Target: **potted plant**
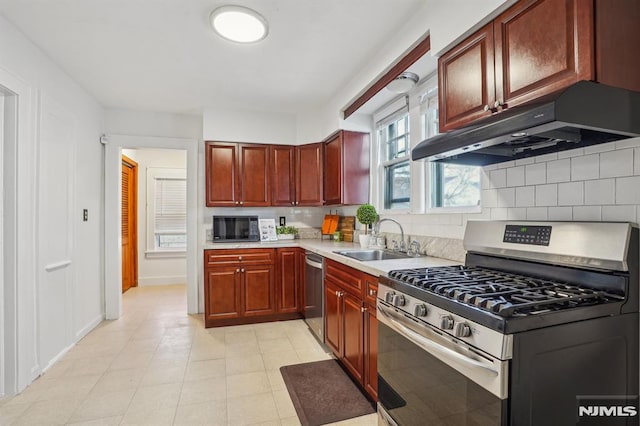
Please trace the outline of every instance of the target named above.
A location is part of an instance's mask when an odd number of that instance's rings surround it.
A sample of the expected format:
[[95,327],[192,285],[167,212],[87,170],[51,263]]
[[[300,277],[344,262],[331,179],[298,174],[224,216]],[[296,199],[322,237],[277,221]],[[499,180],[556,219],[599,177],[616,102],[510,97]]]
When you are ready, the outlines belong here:
[[292,226],[277,226],[276,229],[277,239],[282,240],[294,239],[297,234],[298,234],[298,230],[296,227]]
[[378,215],[376,210],[374,206],[370,204],[363,204],[358,207],[356,214],[357,220],[365,226],[365,230],[364,234],[359,234],[360,244],[363,247],[367,247],[369,244],[369,240],[368,229],[371,228],[371,224],[372,224],[378,220]]

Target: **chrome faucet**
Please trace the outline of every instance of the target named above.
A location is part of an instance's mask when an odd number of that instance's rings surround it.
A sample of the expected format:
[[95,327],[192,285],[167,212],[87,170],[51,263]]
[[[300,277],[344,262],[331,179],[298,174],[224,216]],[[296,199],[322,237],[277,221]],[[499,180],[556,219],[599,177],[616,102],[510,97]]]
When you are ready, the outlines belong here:
[[375,234],[378,235],[381,222],[390,221],[396,224],[397,224],[400,229],[401,234],[401,238],[398,251],[402,252],[406,252],[406,246],[404,238],[404,231],[401,224],[395,220],[393,219],[388,218],[384,218],[379,220],[374,223],[373,229]]

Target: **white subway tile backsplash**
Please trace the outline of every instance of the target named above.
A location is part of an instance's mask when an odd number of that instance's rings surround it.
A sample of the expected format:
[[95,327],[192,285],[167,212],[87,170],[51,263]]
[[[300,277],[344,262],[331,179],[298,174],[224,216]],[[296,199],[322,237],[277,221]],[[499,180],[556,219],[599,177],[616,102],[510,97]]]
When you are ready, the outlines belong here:
[[577,148],[579,149],[568,150],[562,151],[558,153],[558,159],[570,158],[584,155],[584,149],[582,148]]
[[535,206],[556,206],[558,201],[558,195],[557,184],[549,184],[547,185],[537,185],[535,193]]
[[590,146],[584,148],[584,151],[585,155],[600,153],[611,151],[615,149],[615,144],[613,143],[606,143],[604,144],[598,144]]
[[516,192],[516,207],[531,207],[535,205],[535,186],[528,186],[524,187],[519,187],[515,188]]
[[498,163],[498,169],[504,169],[516,166],[515,161],[508,161],[500,163]]
[[573,209],[573,221],[602,221],[601,206],[574,206]]
[[498,207],[516,207],[515,200],[515,188],[498,188],[497,203]]
[[620,205],[623,204],[640,204],[640,176],[635,176],[633,177],[617,178],[616,181],[615,195],[616,204]]
[[519,167],[514,167],[506,169],[506,183],[508,187],[525,186],[525,166],[517,166]]
[[527,220],[537,220],[539,221],[548,220],[548,209],[545,207],[530,207],[532,208],[527,208]]
[[547,163],[547,183],[567,182],[571,180],[571,159],[561,159],[559,160],[551,161]]
[[633,148],[640,147],[640,137],[636,138],[631,138],[625,139],[618,141],[615,142],[615,145],[616,149],[620,149]]
[[572,217],[573,207],[548,207],[548,220],[555,221],[571,221]]
[[525,208],[509,208],[507,211],[507,220],[527,220],[527,209]]
[[615,204],[615,179],[600,179],[598,180],[592,180],[584,182],[584,203],[587,205],[594,205]]
[[536,163],[548,162],[549,161],[555,160],[558,158],[558,154],[556,153],[551,153],[549,154],[541,155],[534,158]]
[[535,162],[535,158],[524,158],[515,161],[515,165],[517,166],[530,164],[534,164]]
[[571,182],[567,183],[558,183],[558,205],[563,206],[571,206],[580,205],[584,204],[583,182]]
[[508,214],[508,209],[506,208],[492,208],[491,211],[490,216],[491,220],[507,220]]
[[498,170],[494,170],[489,173],[490,184],[490,188],[503,188],[507,186],[506,184],[507,180],[506,175],[506,169],[500,169]]
[[592,154],[579,157],[575,157],[571,159],[571,181],[577,181],[595,179],[599,177],[599,154]]
[[632,205],[613,205],[609,206],[602,206],[602,220],[605,221],[630,222],[635,222],[636,218],[636,206]]
[[618,150],[606,152],[600,154],[600,178],[632,176],[634,171],[634,156],[633,149],[624,149],[622,150]]
[[640,148],[636,148],[635,150],[634,148],[634,175],[640,175]]
[[489,173],[491,173],[484,168],[481,171],[481,177],[482,189],[490,189],[491,187],[490,177]]
[[546,163],[535,163],[537,164],[525,165],[525,181],[526,185],[531,185],[542,184],[546,183]]
[[498,200],[498,193],[497,189],[489,189],[487,190],[483,190],[482,193],[482,200],[481,202],[483,207],[490,208],[497,207],[498,205],[497,198]]

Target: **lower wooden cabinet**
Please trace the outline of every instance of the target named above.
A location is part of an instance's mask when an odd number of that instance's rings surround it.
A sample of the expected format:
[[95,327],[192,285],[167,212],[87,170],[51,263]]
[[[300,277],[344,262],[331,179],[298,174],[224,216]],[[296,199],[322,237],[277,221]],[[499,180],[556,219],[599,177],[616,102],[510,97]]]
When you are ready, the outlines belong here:
[[375,293],[377,289],[377,278],[328,259],[325,280],[325,343],[357,383],[359,383],[372,399],[377,400],[377,324],[375,302]]
[[282,249],[204,250],[204,270],[205,326],[210,327],[286,319],[302,318],[301,299],[302,282],[300,276],[299,248]]

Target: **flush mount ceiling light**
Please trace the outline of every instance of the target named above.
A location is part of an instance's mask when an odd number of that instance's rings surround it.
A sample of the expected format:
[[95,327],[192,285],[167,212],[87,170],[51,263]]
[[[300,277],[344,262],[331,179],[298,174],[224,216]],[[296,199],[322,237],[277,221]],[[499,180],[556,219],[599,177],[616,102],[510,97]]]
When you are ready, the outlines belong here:
[[228,5],[217,8],[210,14],[210,22],[215,32],[222,37],[228,40],[240,43],[253,43],[264,39],[268,33],[268,28],[267,21],[257,12],[251,9],[245,7],[232,5]]
[[417,74],[410,72],[403,72],[386,86],[387,90],[397,94],[405,93],[412,89],[415,86],[419,79],[419,77]]

